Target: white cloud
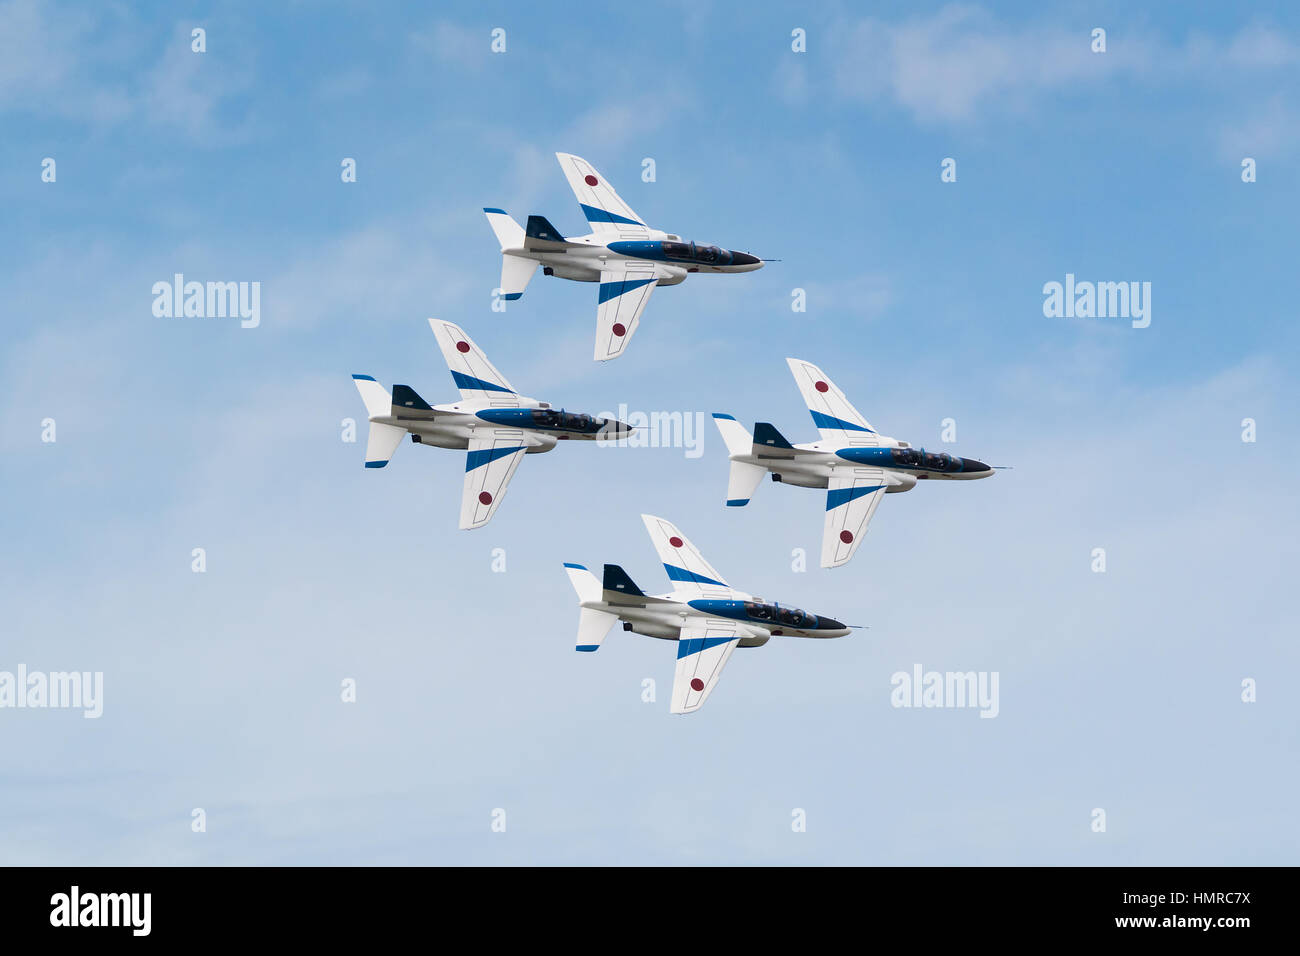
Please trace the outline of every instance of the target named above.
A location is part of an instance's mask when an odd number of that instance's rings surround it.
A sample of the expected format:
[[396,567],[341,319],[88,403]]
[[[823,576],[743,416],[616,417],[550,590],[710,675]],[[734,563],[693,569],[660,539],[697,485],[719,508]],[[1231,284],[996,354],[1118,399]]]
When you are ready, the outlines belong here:
[[1289,65],[1297,60],[1297,47],[1286,35],[1254,22],[1225,40],[1196,33],[1180,44],[1142,33],[1109,36],[1107,53],[1091,51],[1091,30],[1043,23],[1007,26],[978,6],[948,5],[933,14],[890,23],[869,17],[836,30],[834,80],[840,95],[866,102],[894,102],[923,122],[965,123],[988,111],[1024,109],[1049,94],[1097,84],[1121,74],[1191,82]]

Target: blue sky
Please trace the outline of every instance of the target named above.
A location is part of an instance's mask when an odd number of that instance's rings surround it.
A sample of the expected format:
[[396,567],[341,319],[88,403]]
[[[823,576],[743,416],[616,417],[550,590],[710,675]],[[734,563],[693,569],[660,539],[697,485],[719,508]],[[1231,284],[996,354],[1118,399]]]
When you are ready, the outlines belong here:
[[[19,864],[456,863],[1294,864],[1297,732],[1292,584],[1297,559],[1295,226],[1300,155],[1300,24],[1290,4],[871,5],[691,4],[564,15],[522,4],[444,4],[425,12],[366,4],[72,5],[0,0],[0,277],[5,295],[0,469],[6,493],[1,669],[103,671],[105,714],[0,709],[0,861]],[[339,422],[364,415],[350,373],[410,384],[432,402],[455,396],[425,319],[459,322],[520,389],[574,409],[711,412],[773,422],[794,441],[815,437],[783,357],[817,361],[878,428],[905,440],[1016,467],[987,482],[933,485],[885,500],[855,561],[831,572],[815,568],[823,500],[812,490],[764,484],[748,509],[725,509],[726,454],[710,424],[698,460],[678,449],[569,447],[525,462],[491,526],[455,530],[463,465],[457,453],[403,446],[388,469],[368,472]],[[838,642],[782,641],[737,653],[704,710],[670,718],[671,646],[617,631],[598,655],[573,654],[577,609],[560,564],[618,562],[648,591],[667,587],[638,514],[673,519],[737,587],[870,627]],[[683,235],[781,260],[752,275],[703,277],[656,294],[624,358],[592,363],[593,287],[540,276],[504,314],[491,309],[500,261],[482,206],[545,215],[569,234],[584,226],[552,153],[586,156],[648,222]],[[1000,674],[1000,715],[890,707],[890,675],[914,666]],[[192,279],[261,282],[262,323],[154,317],[151,287],[179,272]],[[1152,283],[1152,322],[1044,318],[1042,287],[1065,278]],[[340,183],[342,158],[357,159],[358,182]],[[791,570],[794,548],[814,555],[806,574]],[[192,548],[207,549],[207,573],[190,572]],[[192,28],[207,30],[207,53],[190,52]],[[342,679],[357,681],[357,703],[339,701]],[[943,158],[957,160],[957,182],[939,181]],[[1107,29],[1106,53],[1089,50],[1093,28]],[[1257,160],[1257,182],[1241,182],[1242,158]],[[941,444],[943,419],[956,420],[958,442]],[[642,679],[657,680],[657,702],[641,702]]]

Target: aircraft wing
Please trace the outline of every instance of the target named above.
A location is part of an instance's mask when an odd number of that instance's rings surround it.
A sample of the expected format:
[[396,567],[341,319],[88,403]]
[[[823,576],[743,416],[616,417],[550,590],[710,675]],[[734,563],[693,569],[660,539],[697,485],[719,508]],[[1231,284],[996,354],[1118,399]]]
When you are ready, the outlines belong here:
[[469,440],[459,528],[466,530],[481,527],[491,519],[504,496],[508,485],[529,445],[521,430],[505,428],[477,429],[475,435]]
[[599,290],[596,337],[594,359],[601,362],[620,356],[636,330],[642,313],[660,276],[655,263],[630,262],[601,272]]
[[679,714],[690,713],[700,708],[716,685],[723,668],[740,640],[738,622],[694,616],[687,618],[681,629],[677,647],[677,658],[670,713]]
[[731,588],[695,547],[671,522],[655,516],[642,514],[643,521],[669,578],[673,581],[675,594],[686,600],[704,598],[727,599],[747,599],[749,595]]
[[812,363],[794,358],[787,358],[787,362],[807,407],[823,439],[841,442],[849,445],[870,447],[879,446],[880,438],[874,428],[820,368]]
[[592,231],[606,241],[619,239],[645,239],[650,231],[641,219],[619,196],[599,172],[584,159],[570,154],[556,153],[557,159]]
[[870,521],[882,497],[886,492],[890,482],[882,469],[846,466],[836,466],[832,470],[828,486],[821,564],[825,568],[837,567],[846,563],[852,558],[866,532]]
[[504,406],[517,405],[517,396],[513,387],[493,365],[483,352],[460,327],[450,322],[431,318],[429,322],[454,380],[464,399],[487,399]]

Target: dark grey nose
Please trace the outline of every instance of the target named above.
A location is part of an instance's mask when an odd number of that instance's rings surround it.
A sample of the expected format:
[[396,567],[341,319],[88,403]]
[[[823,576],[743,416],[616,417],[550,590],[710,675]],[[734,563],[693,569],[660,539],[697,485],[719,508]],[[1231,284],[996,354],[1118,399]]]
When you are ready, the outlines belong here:
[[748,253],[732,252],[732,265],[750,265],[757,264],[762,260]]
[[990,466],[980,461],[968,458],[961,458],[962,472],[971,472],[975,473],[988,471],[992,470]]

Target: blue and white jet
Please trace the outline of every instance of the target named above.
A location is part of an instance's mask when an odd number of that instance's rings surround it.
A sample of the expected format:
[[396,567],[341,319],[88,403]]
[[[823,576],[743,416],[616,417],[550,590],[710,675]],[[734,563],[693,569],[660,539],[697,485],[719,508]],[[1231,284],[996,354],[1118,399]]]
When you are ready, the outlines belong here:
[[670,521],[650,515],[641,516],[675,590],[661,595],[647,595],[638,588],[620,566],[604,564],[603,581],[581,564],[564,564],[581,606],[576,651],[596,652],[614,624],[622,620],[625,631],[677,642],[676,668],[670,709],[675,715],[698,711],[714,688],[734,648],[764,646],[772,636],[832,638],[848,635],[852,629],[837,620],[774,603],[730,587],[694,546]]
[[633,429],[622,422],[569,412],[519,394],[461,328],[451,322],[429,319],[430,324],[461,396],[460,401],[432,406],[407,385],[394,385],[392,395],[370,375],[352,375],[366,407],[370,422],[365,468],[383,468],[408,433],[413,443],[467,451],[459,528],[472,530],[488,523],[503,499],[508,485],[524,455],[548,452],[563,440],[615,440],[629,436]]
[[730,414],[714,413],[713,417],[728,449],[731,464],[726,505],[734,507],[746,506],[765,473],[777,483],[827,489],[821,567],[830,568],[846,564],[858,548],[883,494],[911,491],[919,481],[980,479],[992,476],[994,468],[978,460],[913,448],[909,443],[879,434],[821,369],[808,361],[786,358],[792,373],[822,438],[816,442],[793,445],[769,423],[758,422],[752,435]]
[[643,310],[655,286],[680,284],[690,274],[751,272],[762,267],[763,261],[752,255],[682,240],[679,236],[651,228],[622,200],[604,177],[582,158],[564,153],[555,154],[593,232],[586,236],[565,238],[544,216],[530,215],[524,228],[500,208],[483,209],[499,242],[502,254],[501,295],[508,300],[518,300],[540,264],[545,275],[599,284],[595,360],[604,361],[620,356],[637,328]]

